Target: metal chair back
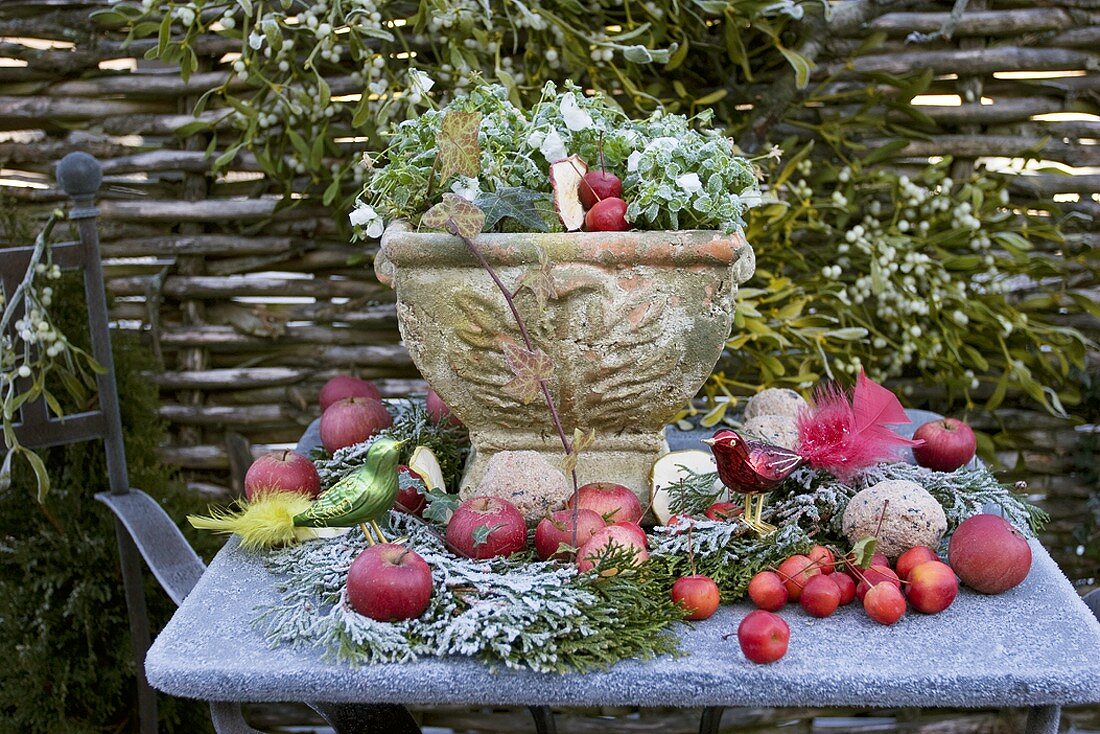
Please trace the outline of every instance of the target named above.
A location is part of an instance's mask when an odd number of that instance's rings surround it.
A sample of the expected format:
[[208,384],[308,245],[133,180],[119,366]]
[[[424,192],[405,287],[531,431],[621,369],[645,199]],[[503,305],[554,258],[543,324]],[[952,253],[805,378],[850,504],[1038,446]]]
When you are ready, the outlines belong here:
[[[79,234],[78,241],[56,243],[51,246],[53,262],[65,270],[82,271],[88,315],[92,356],[107,369],[104,374],[97,375],[98,408],[60,418],[52,415],[43,397],[22,405],[14,430],[21,444],[33,449],[97,439],[103,440],[106,453],[109,491],[114,496],[127,495],[130,491],[111,348],[108,315],[96,220],[98,212],[93,202],[102,180],[101,166],[87,153],[75,152],[65,156],[56,169],[57,182],[73,201],[68,218],[75,223]],[[154,734],[157,725],[156,700],[145,679],[143,664],[150,637],[139,553],[124,525],[116,520],[116,536],[119,544],[121,570],[130,620],[132,644],[137,663],[140,730],[142,734]],[[19,247],[0,250],[0,279],[7,294],[14,294],[32,258],[34,247]],[[13,345],[19,336],[13,333]]]

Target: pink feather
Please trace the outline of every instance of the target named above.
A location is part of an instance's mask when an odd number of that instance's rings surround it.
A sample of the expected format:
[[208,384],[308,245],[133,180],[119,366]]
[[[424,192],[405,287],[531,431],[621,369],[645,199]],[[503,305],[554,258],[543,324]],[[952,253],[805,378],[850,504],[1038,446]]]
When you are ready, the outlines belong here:
[[815,396],[816,407],[801,411],[797,421],[799,437],[798,452],[813,468],[828,470],[842,480],[849,478],[858,470],[895,456],[900,447],[920,445],[921,441],[913,441],[896,434],[887,425],[910,422],[897,398],[891,391],[872,381],[861,371],[850,403],[844,393],[833,384],[819,389]]

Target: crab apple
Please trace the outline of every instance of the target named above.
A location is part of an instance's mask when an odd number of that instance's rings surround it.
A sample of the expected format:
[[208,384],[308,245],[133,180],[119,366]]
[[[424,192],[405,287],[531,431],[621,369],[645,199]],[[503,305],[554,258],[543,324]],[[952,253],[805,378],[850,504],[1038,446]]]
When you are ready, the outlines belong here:
[[823,575],[829,575],[834,573],[835,569],[835,556],[829,548],[821,545],[816,545],[811,548],[808,555],[811,561],[815,563]]
[[566,506],[571,509],[575,500],[580,508],[593,510],[609,524],[624,521],[638,523],[642,520],[643,509],[637,495],[625,486],[609,482],[593,482],[581,486],[569,500]]
[[720,596],[718,586],[709,576],[699,574],[678,578],[672,586],[671,595],[673,602],[685,608],[688,612],[686,619],[695,621],[707,619],[712,616],[719,606]]
[[454,512],[446,527],[445,537],[448,544],[460,553],[474,559],[484,559],[499,556],[507,556],[526,548],[527,532],[524,517],[516,507],[506,500],[490,496],[481,496],[465,500]]
[[949,566],[937,560],[924,562],[912,569],[909,575],[909,584],[906,596],[910,605],[919,612],[927,614],[936,614],[946,609],[952,604],[958,593],[958,581],[954,572]]
[[[415,483],[410,482],[405,486],[400,487],[394,508],[420,517],[427,504],[427,496],[419,491]],[[410,480],[422,481],[421,476],[406,465],[400,464],[397,468],[399,476],[403,475]]]
[[840,589],[830,576],[820,574],[810,578],[805,584],[799,600],[800,604],[805,611],[812,616],[822,618],[830,616],[834,613],[840,604],[841,596]]
[[863,571],[863,577],[857,586],[856,593],[861,601],[870,588],[879,583],[884,582],[891,584],[900,590],[900,581],[895,573],[887,567],[879,566],[873,566]]
[[349,568],[347,580],[347,596],[349,604],[359,613],[376,620],[388,622],[417,618],[428,608],[433,589],[431,569],[421,556],[406,547],[395,544],[377,544],[366,549],[358,555]]
[[585,214],[585,229],[589,231],[627,231],[632,227],[626,218],[627,206],[626,202],[617,197],[609,197],[598,202]]
[[706,518],[716,521],[723,521],[733,519],[743,514],[743,508],[738,504],[734,502],[722,501],[724,502],[716,502],[707,507],[704,513]]
[[788,593],[790,601],[798,601],[804,586],[810,577],[821,574],[820,570],[813,566],[813,562],[806,555],[796,554],[783,561],[778,568],[778,575],[782,578]]
[[787,652],[790,636],[790,628],[782,618],[771,612],[760,609],[748,613],[739,625],[737,633],[739,644],[744,655],[750,662],[761,664],[774,662],[782,658]]
[[379,431],[392,425],[392,417],[380,401],[372,398],[362,397],[350,397],[335,401],[322,415],[320,423],[320,435],[323,446],[330,454],[339,449],[365,441]]
[[[572,556],[572,551],[565,551],[560,548],[563,544],[574,549],[573,528],[574,512],[570,510],[559,510],[544,518],[537,525],[534,536],[534,545],[539,558],[546,560],[552,558],[562,560]],[[578,509],[576,517],[576,547],[581,546],[605,525],[601,517],[596,513],[587,509]]]
[[778,611],[787,603],[789,596],[787,588],[782,579],[777,573],[770,571],[761,571],[754,575],[750,581],[747,588],[749,597],[758,608],[773,612]]
[[579,194],[581,202],[585,209],[589,209],[603,199],[616,198],[621,198],[622,188],[622,182],[615,174],[600,170],[593,170],[585,174],[579,186]]
[[[607,526],[596,532],[586,543],[582,545],[577,554],[577,566],[580,571],[584,572],[592,569],[599,563],[601,556],[613,550],[633,551],[633,561],[634,565],[641,563],[649,557],[644,542],[640,542],[636,533],[631,529],[617,524]],[[605,570],[605,575],[614,575],[618,569]]]
[[372,398],[376,400],[381,400],[381,394],[378,388],[372,382],[350,375],[342,374],[330,378],[321,389],[319,395],[319,401],[322,412],[328,409],[335,402],[342,399],[352,397],[359,397]]
[[[872,558],[868,568],[873,567],[891,568],[891,564],[886,556],[880,552],[872,554]],[[846,561],[844,571],[858,584],[861,580],[859,573],[865,573],[865,569],[860,568],[850,561]]]
[[829,576],[837,586],[840,592],[840,605],[843,606],[852,602],[856,595],[856,583],[849,575],[842,573],[837,573]]
[[452,426],[458,426],[462,425],[460,421],[434,390],[429,389],[427,393],[426,402],[426,409],[428,413],[436,423],[442,423],[445,421]]
[[917,428],[912,437],[916,440],[923,440],[923,444],[913,447],[914,458],[919,465],[936,471],[949,472],[954,471],[971,461],[975,455],[977,443],[975,435],[967,424],[955,418],[944,418],[926,423]]
[[953,534],[949,544],[948,557],[950,565],[965,584],[976,591],[986,594],[999,594],[1016,586],[1027,577],[1032,563],[1031,549],[1026,539],[1009,523],[999,516],[988,514],[977,514],[962,522]]
[[914,546],[902,554],[897,560],[895,566],[895,570],[899,578],[903,580],[907,580],[910,572],[917,566],[929,561],[938,561],[940,560],[934,550],[926,546]]
[[868,616],[874,621],[884,625],[892,625],[904,616],[906,609],[906,601],[899,588],[888,582],[879,582],[869,589],[863,598],[863,606]]
[[321,480],[312,461],[302,455],[290,450],[283,450],[265,454],[252,463],[246,473],[244,480],[244,491],[249,500],[262,493],[272,491],[301,493],[312,498],[317,496],[321,490]]

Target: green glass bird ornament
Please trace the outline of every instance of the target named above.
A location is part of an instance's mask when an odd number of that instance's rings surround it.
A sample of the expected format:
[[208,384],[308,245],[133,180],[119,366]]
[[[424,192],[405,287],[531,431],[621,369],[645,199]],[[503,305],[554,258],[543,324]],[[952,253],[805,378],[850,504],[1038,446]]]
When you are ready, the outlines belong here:
[[387,438],[379,438],[371,446],[367,453],[365,463],[340,480],[325,492],[304,511],[294,517],[294,525],[298,527],[348,527],[358,524],[373,545],[374,539],[368,529],[367,524],[377,533],[377,539],[386,543],[386,538],[377,522],[394,506],[399,490],[399,483],[397,470],[402,442]]
[[238,535],[245,548],[266,548],[291,543],[297,539],[296,528],[339,527],[360,526],[371,545],[377,541],[386,542],[386,538],[378,522],[395,504],[399,489],[397,469],[403,442],[383,437],[372,442],[362,465],[337,482],[314,501],[304,495],[291,492],[269,492],[258,495],[235,511],[215,510],[207,517],[188,516],[189,522],[197,528]]

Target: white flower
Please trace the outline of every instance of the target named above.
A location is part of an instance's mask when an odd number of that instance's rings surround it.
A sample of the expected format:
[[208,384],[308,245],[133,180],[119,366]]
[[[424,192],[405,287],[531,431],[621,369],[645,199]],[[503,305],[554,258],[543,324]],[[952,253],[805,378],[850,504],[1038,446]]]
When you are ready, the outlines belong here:
[[249,34],[248,41],[249,46],[254,50],[258,50],[263,46],[264,36],[257,32],[254,31]]
[[431,90],[435,83],[426,72],[416,69],[410,69],[408,73],[409,81],[409,89],[412,94],[426,94]]
[[553,128],[543,139],[539,147],[540,151],[547,161],[552,163],[567,158],[568,154],[563,141],[559,133]]
[[479,181],[475,178],[462,176],[452,184],[451,191],[470,202],[474,202],[481,192]]
[[383,234],[385,227],[384,223],[381,217],[372,206],[359,202],[351,213],[349,217],[351,224],[355,226],[363,227],[365,235],[369,238],[378,238]]
[[593,120],[589,113],[580,107],[576,99],[574,94],[570,92],[563,95],[560,105],[560,109],[564,122],[569,130],[575,132],[585,130],[593,126]]
[[690,193],[699,192],[702,188],[702,183],[697,173],[691,172],[682,175],[676,178],[675,182],[681,189]]
[[748,187],[739,194],[740,201],[745,208],[753,208],[763,203],[763,198],[759,189],[755,187]]
[[785,152],[777,145],[772,145],[767,154],[768,159],[780,160]]
[[627,172],[633,172],[637,171],[642,154],[640,151],[633,151],[627,158]]

